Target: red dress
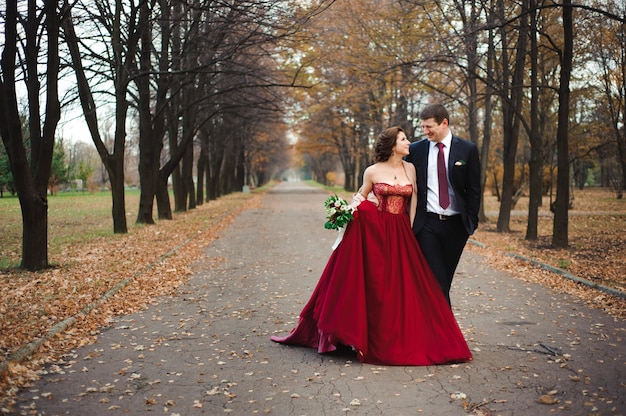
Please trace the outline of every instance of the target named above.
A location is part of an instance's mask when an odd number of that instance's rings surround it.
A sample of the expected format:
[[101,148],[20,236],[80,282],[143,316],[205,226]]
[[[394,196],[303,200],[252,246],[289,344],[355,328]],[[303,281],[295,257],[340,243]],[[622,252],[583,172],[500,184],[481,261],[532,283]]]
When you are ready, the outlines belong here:
[[368,201],[360,204],[339,245],[333,252],[310,299],[301,312],[299,322],[289,335],[283,337],[271,336],[272,340],[279,343],[312,347],[322,353],[334,351],[340,346],[350,346],[355,350],[360,361],[373,364],[400,365],[428,365],[470,361],[472,355],[448,303],[426,261],[411,229],[407,208],[412,192],[412,185],[391,185],[377,182],[372,188],[379,201],[379,207]]

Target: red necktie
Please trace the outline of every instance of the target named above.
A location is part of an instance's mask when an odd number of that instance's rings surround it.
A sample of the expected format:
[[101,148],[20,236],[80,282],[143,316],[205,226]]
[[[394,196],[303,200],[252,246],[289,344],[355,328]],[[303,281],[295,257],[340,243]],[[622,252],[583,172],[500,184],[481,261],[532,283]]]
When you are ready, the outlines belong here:
[[445,210],[450,204],[448,189],[448,184],[446,172],[443,147],[445,145],[440,142],[436,144],[439,150],[437,162],[438,175],[439,189],[439,200],[440,206]]

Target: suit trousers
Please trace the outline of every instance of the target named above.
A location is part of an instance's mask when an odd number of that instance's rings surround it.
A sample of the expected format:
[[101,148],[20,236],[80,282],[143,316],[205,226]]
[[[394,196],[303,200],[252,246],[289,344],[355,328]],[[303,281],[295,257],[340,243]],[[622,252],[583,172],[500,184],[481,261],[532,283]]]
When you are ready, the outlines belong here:
[[429,214],[424,225],[416,235],[420,247],[438,282],[449,304],[451,304],[450,295],[450,291],[454,274],[469,236],[463,224],[461,215],[440,218],[433,214]]

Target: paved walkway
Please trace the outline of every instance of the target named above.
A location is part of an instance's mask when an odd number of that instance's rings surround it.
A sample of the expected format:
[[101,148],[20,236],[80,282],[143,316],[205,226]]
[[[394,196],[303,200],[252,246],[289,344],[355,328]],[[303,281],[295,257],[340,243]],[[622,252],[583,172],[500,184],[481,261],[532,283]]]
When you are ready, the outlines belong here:
[[351,355],[319,355],[312,349],[278,345],[268,339],[272,333],[291,330],[314,287],[328,257],[336,233],[323,229],[324,215],[322,205],[327,194],[300,183],[281,183],[265,195],[261,208],[243,212],[195,265],[196,273],[176,296],[162,298],[147,310],[120,318],[91,345],[78,349],[63,362],[48,368],[47,375],[20,396],[16,414],[63,415],[267,415],[505,415],[510,416],[569,415],[626,415],[626,324],[597,310],[588,309],[581,301],[537,285],[530,285],[486,266],[478,254],[464,253],[452,290],[453,308],[475,357],[467,364],[424,367],[398,367],[361,364]]

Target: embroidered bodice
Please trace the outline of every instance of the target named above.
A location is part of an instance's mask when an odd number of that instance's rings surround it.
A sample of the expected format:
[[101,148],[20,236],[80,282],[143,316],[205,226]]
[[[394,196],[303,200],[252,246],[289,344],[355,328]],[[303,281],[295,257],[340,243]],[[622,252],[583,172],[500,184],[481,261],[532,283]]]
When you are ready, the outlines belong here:
[[403,185],[392,185],[385,183],[375,183],[373,186],[373,191],[379,202],[378,209],[380,211],[396,214],[406,213],[412,195],[413,189],[411,184]]

